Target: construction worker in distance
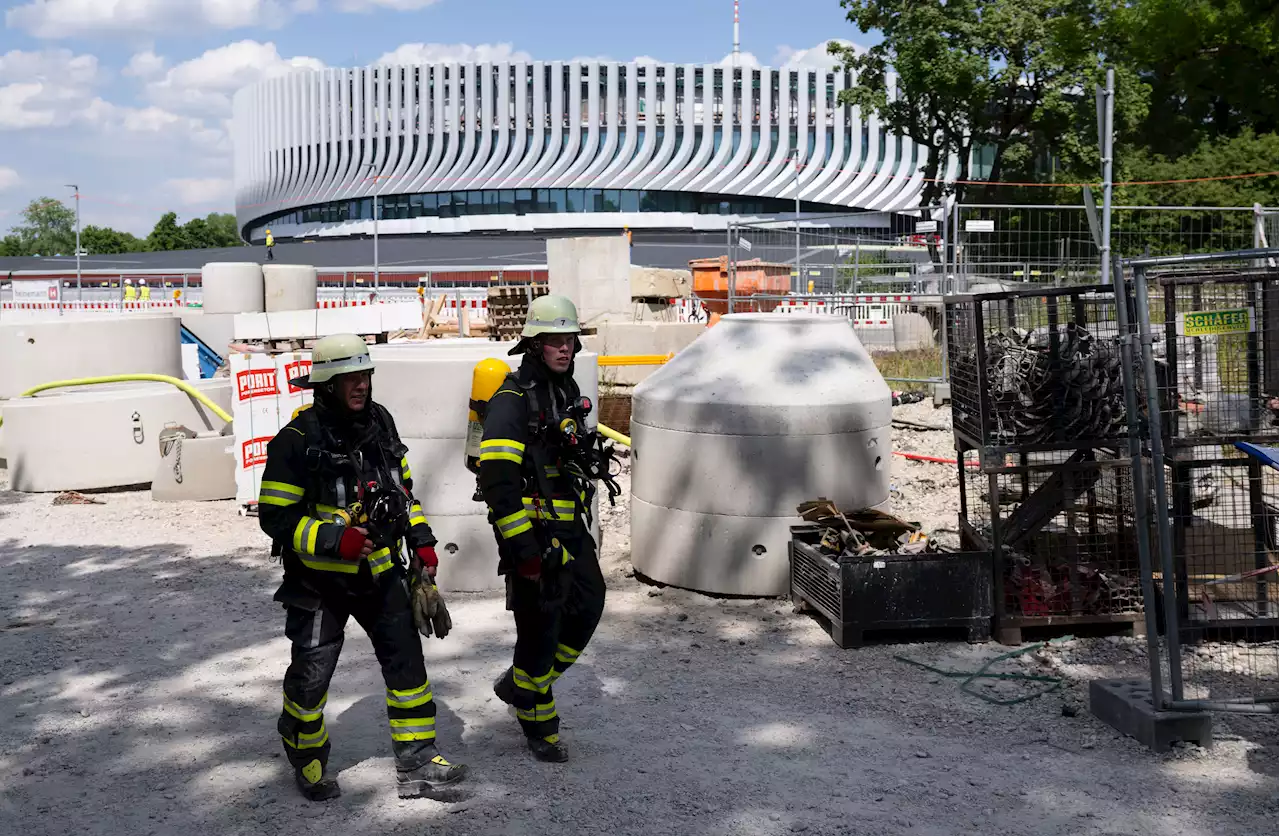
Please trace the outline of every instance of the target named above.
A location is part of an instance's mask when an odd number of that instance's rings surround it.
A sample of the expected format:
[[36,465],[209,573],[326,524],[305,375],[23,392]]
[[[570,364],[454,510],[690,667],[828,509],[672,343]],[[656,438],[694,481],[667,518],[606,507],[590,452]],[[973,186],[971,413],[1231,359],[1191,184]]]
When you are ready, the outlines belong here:
[[583,653],[604,611],[605,586],[587,519],[595,483],[582,479],[565,442],[566,420],[580,433],[587,431],[581,393],[572,376],[574,355],[581,350],[577,312],[571,299],[549,294],[532,300],[519,342],[508,354],[523,356],[519,368],[510,374],[487,403],[478,466],[478,481],[499,544],[500,572],[507,580],[507,609],[513,612],[516,630],[513,663],[494,684],[495,695],[514,708],[530,749],[538,761],[565,762],[569,754],[559,735],[559,719],[552,687]]
[[275,244],[275,239],[270,229],[269,228],[265,230],[266,259],[270,261],[274,259],[273,249]]
[[[289,382],[314,392],[313,406],[300,412],[270,441],[258,501],[260,526],[273,539],[273,554],[281,554],[285,578],[275,597],[286,609],[285,633],[292,643],[292,659],[283,680],[283,709],[277,724],[300,791],[310,800],[325,800],[341,794],[336,778],[327,771],[330,742],[323,714],[329,683],[339,659],[346,623],[351,616],[368,634],[382,668],[399,797],[445,798],[440,792],[466,777],[466,767],[448,762],[436,749],[436,709],[425,667],[419,632],[445,637],[452,625],[434,582],[438,564],[433,533],[412,491],[412,475],[395,424],[387,410],[372,400],[371,382],[374,366],[363,338],[348,334],[323,337],[313,347],[311,373]],[[402,542],[409,545],[408,567],[402,563]],[[426,593],[435,605],[424,610]]]
[[151,298],[151,291],[149,285],[144,279],[140,279],[138,285],[139,302],[149,302]]
[[125,279],[124,282],[123,301],[126,303],[136,301],[137,297],[137,293],[131,279]]

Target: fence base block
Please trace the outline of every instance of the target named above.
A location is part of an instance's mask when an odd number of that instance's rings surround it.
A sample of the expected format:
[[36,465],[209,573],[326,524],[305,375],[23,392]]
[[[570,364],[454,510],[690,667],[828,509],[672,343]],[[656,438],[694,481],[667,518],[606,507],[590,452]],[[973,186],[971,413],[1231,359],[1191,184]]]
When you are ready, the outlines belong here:
[[951,403],[951,387],[949,383],[939,383],[934,385],[933,390],[933,400],[935,408]]
[[1205,712],[1163,711],[1154,709],[1150,685],[1146,680],[1101,679],[1090,682],[1090,711],[1098,718],[1122,733],[1134,738],[1158,753],[1169,751],[1175,741],[1193,742],[1207,749],[1212,745],[1212,716]]

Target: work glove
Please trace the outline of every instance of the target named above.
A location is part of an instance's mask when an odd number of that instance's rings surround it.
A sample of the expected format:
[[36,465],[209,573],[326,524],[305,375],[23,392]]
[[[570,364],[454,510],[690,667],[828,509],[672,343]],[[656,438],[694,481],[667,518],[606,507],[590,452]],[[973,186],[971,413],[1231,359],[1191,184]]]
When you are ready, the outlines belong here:
[[422,570],[433,579],[436,577],[439,563],[438,557],[433,546],[423,546],[415,550],[416,555],[422,566]]
[[422,552],[429,552],[430,558],[435,558],[434,548],[425,547],[416,551],[416,559],[410,573],[410,596],[415,626],[423,636],[445,638],[453,627],[451,617],[435,583],[434,577],[438,561],[432,566]]
[[560,608],[567,601],[570,583],[565,570],[574,559],[573,555],[556,538],[552,538],[551,544],[542,554],[539,578],[540,586],[540,604],[543,612],[552,612]]
[[374,549],[374,544],[367,537],[367,530],[359,527],[346,527],[343,531],[338,544],[337,550],[339,557],[345,560],[359,560],[368,556]]

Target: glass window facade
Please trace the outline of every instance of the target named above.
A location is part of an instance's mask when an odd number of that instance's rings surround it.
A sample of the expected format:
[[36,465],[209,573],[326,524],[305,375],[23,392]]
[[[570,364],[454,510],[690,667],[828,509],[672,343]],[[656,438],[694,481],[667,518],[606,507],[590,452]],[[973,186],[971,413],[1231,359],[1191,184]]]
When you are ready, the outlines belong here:
[[[784,198],[752,197],[669,191],[601,189],[504,189],[385,195],[378,199],[380,220],[432,217],[452,218],[473,215],[513,215],[570,213],[669,212],[730,215],[784,215],[795,210],[794,200]],[[270,216],[265,219],[266,224],[336,223],[345,221],[373,219],[373,198],[361,198],[320,204]],[[801,212],[849,212],[849,207],[801,201]]]

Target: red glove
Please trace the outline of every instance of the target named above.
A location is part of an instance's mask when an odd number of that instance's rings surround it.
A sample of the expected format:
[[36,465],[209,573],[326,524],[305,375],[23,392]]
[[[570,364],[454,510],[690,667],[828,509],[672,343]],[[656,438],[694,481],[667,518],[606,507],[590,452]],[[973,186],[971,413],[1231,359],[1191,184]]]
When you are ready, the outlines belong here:
[[540,578],[542,561],[540,556],[533,556],[517,564],[517,572],[520,576],[530,580],[537,580]]
[[416,554],[421,562],[426,574],[433,578],[436,578],[439,563],[438,556],[433,546],[423,546],[416,549]]
[[339,557],[346,560],[359,560],[369,555],[373,549],[373,543],[367,539],[367,530],[356,527],[346,527],[342,534],[337,549]]

